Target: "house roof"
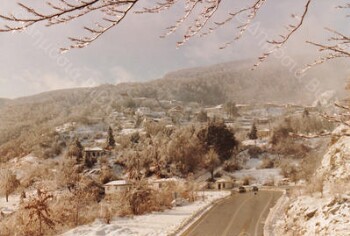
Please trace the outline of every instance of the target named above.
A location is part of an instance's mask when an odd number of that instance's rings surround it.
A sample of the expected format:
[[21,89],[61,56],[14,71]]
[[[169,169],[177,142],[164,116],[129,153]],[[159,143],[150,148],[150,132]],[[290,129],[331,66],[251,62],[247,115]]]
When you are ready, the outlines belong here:
[[120,186],[127,185],[131,185],[131,183],[127,180],[115,180],[117,181],[112,181],[105,184],[105,186]]
[[103,149],[99,147],[94,147],[90,148],[84,148],[84,151],[103,151]]
[[182,112],[183,110],[183,108],[182,107],[178,105],[179,106],[176,106],[170,109],[168,112]]
[[151,180],[150,182],[154,183],[169,182],[175,182],[180,181],[178,179],[174,178],[162,178],[164,179],[159,179]]
[[218,179],[216,182],[219,183],[228,183],[228,182],[232,183],[232,180],[227,179],[223,178]]

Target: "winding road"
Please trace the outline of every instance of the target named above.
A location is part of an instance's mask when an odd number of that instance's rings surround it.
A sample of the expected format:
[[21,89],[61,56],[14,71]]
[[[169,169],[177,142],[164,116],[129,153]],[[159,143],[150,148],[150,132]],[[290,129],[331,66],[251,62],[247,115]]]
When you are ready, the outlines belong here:
[[213,207],[197,221],[184,232],[182,236],[263,236],[263,230],[264,222],[269,212],[269,209],[274,206],[278,199],[283,194],[279,191],[275,191],[261,190],[255,196],[253,192],[239,193],[235,193],[228,199],[224,200]]

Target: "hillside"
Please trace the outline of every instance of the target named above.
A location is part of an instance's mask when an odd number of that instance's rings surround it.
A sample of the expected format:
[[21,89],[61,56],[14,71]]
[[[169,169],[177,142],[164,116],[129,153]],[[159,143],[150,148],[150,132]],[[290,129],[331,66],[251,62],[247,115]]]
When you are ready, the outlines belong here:
[[[158,106],[156,100],[176,100],[186,102],[194,102],[203,106],[208,105],[215,105],[231,101],[238,103],[267,103],[265,102],[311,104],[315,99],[315,93],[309,90],[307,83],[312,78],[319,78],[319,91],[334,90],[338,97],[342,95],[346,77],[336,73],[334,68],[320,67],[320,69],[309,74],[301,82],[297,80],[284,68],[278,64],[270,63],[254,71],[250,70],[252,62],[233,62],[206,67],[182,70],[165,75],[163,79],[142,83],[127,83],[116,85],[104,85],[94,88],[85,88],[71,89],[47,92],[33,96],[9,100],[0,100],[0,157],[7,159],[19,155],[23,156],[36,149],[36,145],[43,146],[54,138],[53,128],[70,121],[87,122],[93,118],[102,118],[116,110],[131,104],[140,105],[131,100],[137,97],[143,97],[153,99],[152,104]],[[334,81],[327,82],[329,74],[335,72]]]
[[[251,69],[253,64],[252,60],[243,62],[232,62],[199,68],[187,69],[169,73],[161,80],[150,83],[158,87],[161,87],[166,94],[174,99],[189,101],[203,102],[205,104],[218,104],[229,100],[239,103],[255,102],[262,103],[266,102],[287,103],[311,104],[320,93],[329,90],[333,90],[341,97],[344,93],[344,88],[346,81],[345,65],[329,65],[318,67],[309,71],[302,79],[296,78],[294,74],[290,72],[288,67],[283,67],[280,63],[276,62],[267,63],[253,71]],[[344,71],[344,74],[339,74],[339,71]]]
[[342,125],[335,129],[332,135],[334,143],[329,146],[327,153],[323,156],[321,166],[316,170],[313,178],[307,190],[302,195],[292,196],[284,211],[280,220],[276,225],[274,235],[348,235],[350,228],[350,193],[348,184],[350,167],[349,152],[350,154],[349,145],[350,139],[348,136],[350,131],[348,127]]
[[6,103],[10,101],[9,99],[0,98],[0,108],[6,104]]

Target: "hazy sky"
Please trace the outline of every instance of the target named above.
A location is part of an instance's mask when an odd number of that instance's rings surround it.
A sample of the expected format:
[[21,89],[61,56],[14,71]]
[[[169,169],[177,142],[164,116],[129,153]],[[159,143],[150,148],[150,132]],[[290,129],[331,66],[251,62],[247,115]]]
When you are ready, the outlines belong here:
[[[234,23],[226,26],[207,37],[193,39],[180,49],[176,49],[176,42],[181,39],[186,27],[182,27],[178,32],[166,39],[159,38],[166,27],[171,26],[182,13],[183,9],[182,3],[161,14],[129,14],[123,23],[106,34],[87,48],[71,51],[62,55],[57,53],[58,49],[67,45],[66,37],[79,35],[84,24],[93,22],[95,18],[84,18],[71,24],[48,28],[38,25],[21,33],[0,33],[0,97],[6,97],[10,98],[28,95],[50,90],[84,86],[93,86],[104,83],[116,83],[128,81],[142,81],[160,78],[167,72],[179,69],[250,58],[257,58],[261,52],[261,46],[257,45],[260,38],[249,33],[241,40],[224,50],[219,50],[220,45],[235,37]],[[302,30],[292,38],[288,45],[287,51],[296,54],[307,54],[316,53],[315,49],[305,45],[305,39],[324,40],[327,35],[323,30],[324,26],[344,29],[347,20],[342,11],[334,9],[335,5],[344,1],[317,0],[313,3],[310,14]],[[261,22],[260,29],[273,39],[283,32],[283,27],[288,23],[293,23],[290,14],[301,12],[305,0],[270,0],[258,16],[255,22]],[[215,19],[219,21],[225,18],[228,12],[236,7],[232,0],[223,0],[224,4],[219,10]],[[13,1],[2,0],[0,13],[16,11]],[[142,8],[142,1],[136,8]],[[37,6],[44,1],[36,1]],[[143,2],[155,2],[149,0]],[[23,2],[34,2],[27,0]]]

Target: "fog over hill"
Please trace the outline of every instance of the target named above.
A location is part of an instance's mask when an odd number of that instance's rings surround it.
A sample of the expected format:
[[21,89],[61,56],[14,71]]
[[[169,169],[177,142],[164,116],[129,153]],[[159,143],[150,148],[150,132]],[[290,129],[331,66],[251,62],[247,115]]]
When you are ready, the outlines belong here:
[[10,104],[25,103],[33,103],[64,99],[68,102],[71,99],[73,103],[76,103],[76,96],[82,97],[94,90],[98,91],[105,90],[106,94],[118,96],[121,94],[126,93],[132,96],[149,97],[156,97],[159,99],[173,99],[188,102],[197,102],[209,105],[215,105],[229,101],[233,101],[239,103],[262,103],[266,102],[287,103],[310,104],[322,93],[329,90],[334,90],[339,98],[345,96],[345,92],[344,88],[347,80],[348,71],[345,64],[333,63],[313,68],[301,76],[296,75],[297,67],[284,66],[278,61],[273,61],[263,64],[255,70],[251,70],[255,61],[251,60],[224,63],[205,67],[185,69],[168,73],[161,79],[140,83],[125,83],[114,86],[102,86],[95,88],[81,88],[61,90],[47,92],[32,96],[12,100],[0,99],[0,105],[11,100]]
[[157,82],[166,89],[169,89],[169,93],[177,99],[184,100],[199,100],[198,95],[204,95],[201,98],[204,103],[221,103],[228,100],[240,103],[246,102],[261,103],[267,102],[286,103],[310,104],[322,93],[328,90],[334,90],[339,97],[345,96],[344,89],[348,72],[345,64],[329,64],[313,68],[300,77],[296,75],[297,68],[282,66],[280,62],[270,62],[262,65],[255,70],[251,70],[254,62],[250,61],[245,61],[241,62],[232,62],[205,67],[181,70],[176,72],[171,72],[164,76],[164,79]]

